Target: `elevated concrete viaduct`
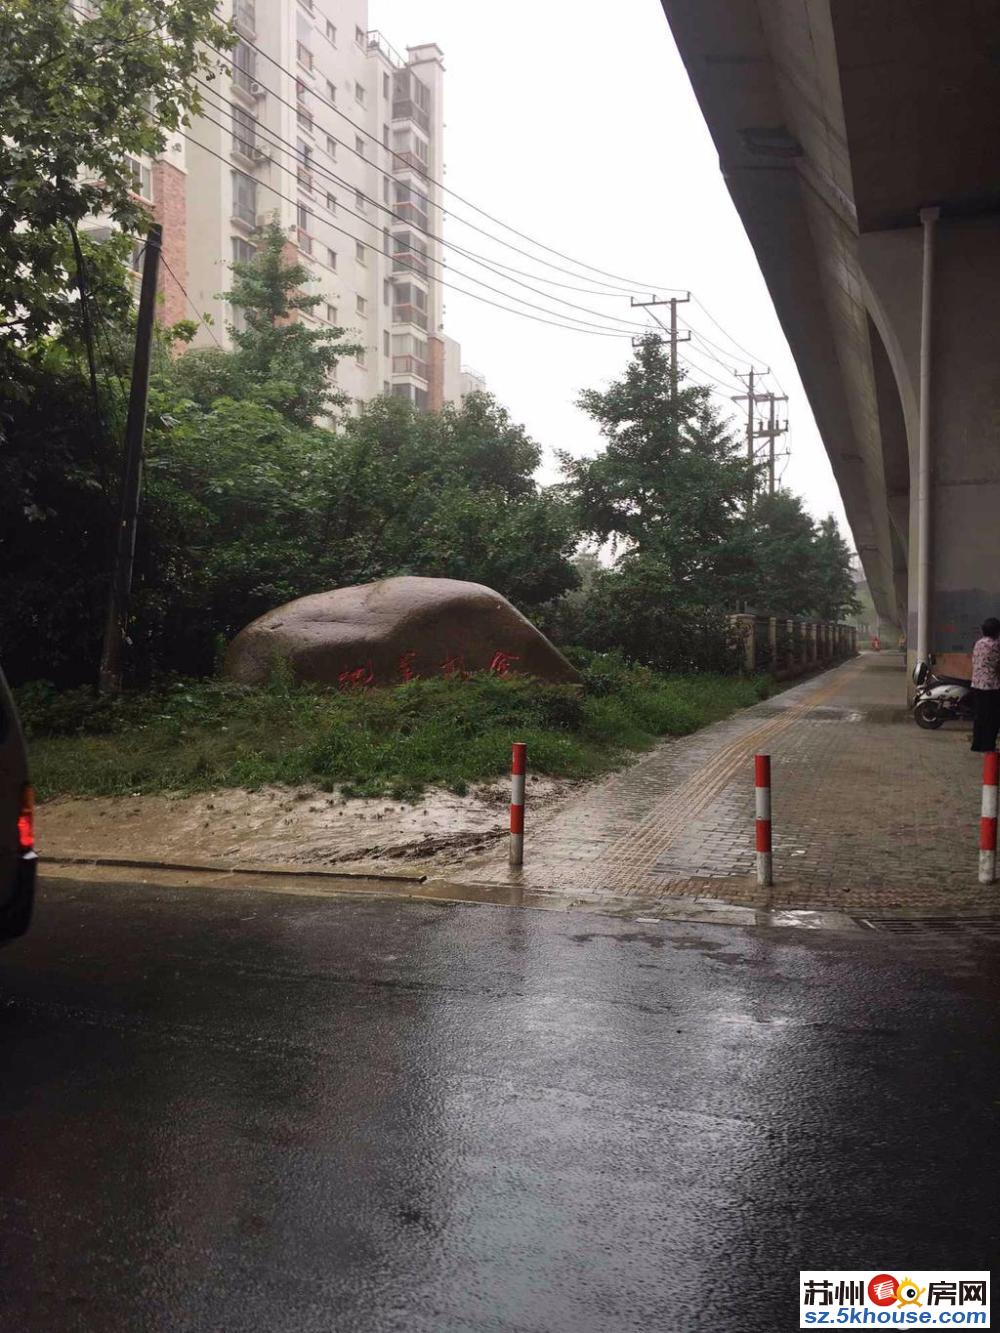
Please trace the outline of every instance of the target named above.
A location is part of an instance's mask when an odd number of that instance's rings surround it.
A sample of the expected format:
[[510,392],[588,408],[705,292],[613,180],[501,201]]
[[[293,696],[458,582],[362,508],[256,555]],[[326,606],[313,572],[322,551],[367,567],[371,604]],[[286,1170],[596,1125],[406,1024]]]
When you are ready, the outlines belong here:
[[911,662],[921,644],[936,653],[941,670],[962,668],[983,616],[1000,613],[1000,0],[661,0],[719,154],[721,169],[755,251],[794,355],[839,486],[880,616],[907,633]]

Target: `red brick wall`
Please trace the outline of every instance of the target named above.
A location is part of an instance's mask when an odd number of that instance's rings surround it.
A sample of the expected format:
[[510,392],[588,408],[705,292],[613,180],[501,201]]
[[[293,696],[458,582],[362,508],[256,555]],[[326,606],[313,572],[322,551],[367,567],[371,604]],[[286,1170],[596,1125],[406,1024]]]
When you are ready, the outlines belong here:
[[183,286],[187,286],[186,174],[169,162],[158,160],[153,164],[152,173],[154,208],[153,217],[163,228],[162,256],[166,263],[161,264],[158,281],[159,298],[157,313],[158,322],[168,326],[182,319],[196,317],[167,266]]

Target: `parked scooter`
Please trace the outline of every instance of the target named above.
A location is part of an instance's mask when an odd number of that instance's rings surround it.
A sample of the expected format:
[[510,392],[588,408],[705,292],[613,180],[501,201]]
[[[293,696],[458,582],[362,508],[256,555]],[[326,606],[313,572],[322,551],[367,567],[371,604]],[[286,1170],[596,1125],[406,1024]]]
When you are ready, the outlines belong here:
[[932,668],[932,660],[928,659],[916,664],[912,677],[916,692],[912,708],[914,719],[922,729],[939,729],[946,721],[959,720],[973,720],[973,696],[971,680],[935,674]]

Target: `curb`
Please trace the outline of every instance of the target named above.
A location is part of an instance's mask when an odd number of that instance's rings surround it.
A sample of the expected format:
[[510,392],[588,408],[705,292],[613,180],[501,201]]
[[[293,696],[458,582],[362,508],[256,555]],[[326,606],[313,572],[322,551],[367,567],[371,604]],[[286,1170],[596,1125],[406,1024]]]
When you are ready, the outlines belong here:
[[426,875],[391,872],[334,871],[291,865],[285,863],[245,865],[236,863],[194,860],[185,862],[173,862],[157,859],[123,858],[82,855],[46,855],[39,858],[40,871],[47,864],[94,866],[205,873],[272,876],[277,875],[337,880],[356,880],[422,884],[428,879]]

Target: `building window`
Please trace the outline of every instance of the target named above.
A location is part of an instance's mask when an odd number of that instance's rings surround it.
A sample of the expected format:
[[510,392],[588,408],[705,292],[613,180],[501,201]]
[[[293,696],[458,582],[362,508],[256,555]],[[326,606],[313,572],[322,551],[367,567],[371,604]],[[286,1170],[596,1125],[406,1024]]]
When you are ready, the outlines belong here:
[[383,98],[388,99],[390,95],[390,79],[388,73],[383,72],[382,79]]
[[297,224],[299,249],[308,254],[312,253],[311,221],[312,215],[306,205],[300,202],[297,206]]
[[311,193],[313,187],[312,166],[313,148],[302,139],[297,139],[296,143],[297,159],[297,179],[300,186],[307,191]]
[[365,155],[365,144],[364,139],[360,136],[356,136],[355,147],[356,153],[363,158]]
[[383,395],[389,396],[391,393],[391,385],[389,381],[383,381]]
[[391,303],[392,283],[387,279],[383,281],[383,303],[387,306]]
[[335,271],[337,268],[337,252],[330,248],[327,249],[327,262],[329,267]]
[[357,294],[356,299],[356,309],[358,314],[364,316],[367,314],[367,302],[365,298]]
[[255,32],[255,0],[234,0],[233,9],[233,16],[235,24],[252,34]]
[[325,30],[327,39],[331,45],[336,46],[337,32],[337,28],[331,21],[327,20]]
[[390,179],[388,175],[383,175],[383,203],[389,203],[390,188]]
[[299,128],[309,133],[313,133],[314,129],[314,119],[311,113],[300,103],[296,110],[297,124]]
[[332,81],[328,80],[326,81],[327,99],[331,104],[336,102],[336,86]]
[[414,186],[396,181],[395,186],[395,211],[400,219],[414,224],[422,230],[426,231],[428,227],[428,196]]
[[255,86],[255,53],[247,43],[238,40],[233,50],[233,82],[236,87],[247,93],[253,93]]
[[246,225],[255,226],[257,221],[257,182],[252,178],[235,170],[232,174],[233,188],[233,216]]
[[248,241],[241,237],[232,237],[232,250],[233,262],[243,264],[251,262],[256,254],[256,248]]
[[359,83],[355,82],[355,99],[358,104],[364,105],[366,95],[364,87]]
[[301,40],[297,41],[296,49],[297,63],[311,73],[313,69],[313,56],[311,51]]
[[248,111],[234,104],[232,108],[233,130],[233,150],[252,160],[255,156],[257,122],[255,117]]
[[144,164],[137,158],[128,155],[126,162],[131,177],[132,191],[146,200],[152,200],[152,180],[150,167]]
[[326,308],[326,318],[327,322],[333,325],[337,325],[338,321],[338,312],[337,307],[327,303]]
[[358,241],[356,244],[356,258],[359,263],[365,265],[367,264],[366,247],[362,242]]
[[426,173],[428,158],[428,145],[421,137],[411,130],[393,130],[393,151],[399,161],[421,172]]
[[389,149],[390,143],[390,127],[386,122],[383,126],[383,146]]
[[355,194],[355,200],[356,208],[360,211],[365,211],[365,196],[361,190],[356,189]]
[[364,48],[366,39],[365,30],[360,27],[356,26],[355,36],[355,40],[358,46]]
[[329,156],[334,159],[336,158],[337,143],[333,137],[327,135],[326,142],[326,150]]
[[411,323],[424,330],[428,329],[427,294],[413,282],[395,284],[392,317],[394,323]]
[[333,194],[328,192],[326,196],[326,207],[330,213],[336,213],[337,209],[337,203],[336,196]]
[[388,330],[383,330],[383,351],[384,355],[389,356],[390,354],[390,335]]

